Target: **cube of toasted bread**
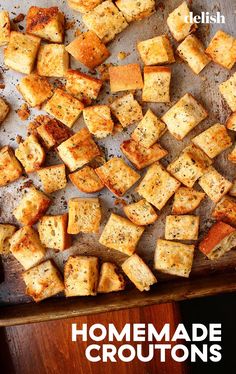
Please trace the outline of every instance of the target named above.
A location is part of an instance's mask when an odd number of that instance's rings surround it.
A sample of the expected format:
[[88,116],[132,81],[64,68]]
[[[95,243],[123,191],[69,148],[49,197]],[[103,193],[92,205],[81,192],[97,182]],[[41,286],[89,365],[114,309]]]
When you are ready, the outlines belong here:
[[87,67],[92,70],[96,67],[104,62],[110,55],[109,51],[96,34],[92,31],[85,32],[80,35],[69,44],[66,49],[75,59]]
[[206,50],[206,52],[213,61],[218,64],[228,69],[230,69],[234,66],[236,59],[236,40],[234,37],[227,33],[221,30],[218,30],[214,36]]
[[142,100],[146,102],[159,102],[161,103],[170,102],[170,92],[171,70],[169,67],[160,66],[144,66],[144,85],[142,93]]
[[86,233],[98,233],[99,231],[101,219],[101,210],[100,203],[98,198],[71,198],[68,204],[69,210],[68,233],[71,234],[77,234],[81,232]]
[[185,148],[178,157],[174,160],[168,165],[167,170],[177,179],[186,186],[191,188],[194,184],[206,171],[208,167],[212,164],[212,160],[199,148],[193,144],[191,144]]
[[232,183],[232,185],[229,191],[229,195],[235,197],[236,197],[236,179],[234,179]]
[[42,77],[36,74],[30,74],[30,75],[23,77],[20,81],[17,87],[17,88],[22,95],[25,101],[32,107],[38,106],[42,104],[53,95],[53,93],[51,85],[45,77]]
[[122,13],[118,9],[112,2],[108,0],[109,1],[104,1],[92,10],[87,13],[83,15],[82,19],[88,29],[93,31],[99,38],[103,43],[107,43],[115,38],[115,36],[124,30],[128,25]]
[[10,22],[9,13],[6,11],[2,10],[1,12],[0,10],[0,46],[6,45],[9,42],[10,38]]
[[6,146],[4,146],[0,151],[0,187],[12,182],[18,179],[21,175],[23,171],[21,166],[17,159],[16,158],[13,151],[10,147]]
[[165,239],[172,240],[197,240],[198,238],[199,224],[199,216],[189,215],[170,215],[166,217],[165,232]]
[[140,239],[144,231],[144,227],[139,226],[133,223],[129,220],[116,214],[112,213],[108,221],[107,222],[105,227],[99,240],[99,243],[109,248],[117,250],[122,252],[130,256],[133,254]]
[[101,89],[103,83],[102,80],[93,77],[83,73],[78,70],[68,70],[65,77],[66,77],[66,89],[70,94],[78,99],[87,105],[91,104],[92,100],[96,100],[98,96]]
[[5,65],[12,69],[25,74],[30,74],[33,70],[35,61],[40,44],[40,38],[35,36],[21,33],[15,31],[11,31],[10,35],[10,39],[6,49],[4,51],[4,61]]
[[81,13],[85,13],[93,9],[103,1],[103,0],[67,0],[68,6],[74,10],[81,12]]
[[193,129],[202,121],[208,116],[207,112],[201,104],[197,102],[197,101],[191,94],[187,93],[165,113],[162,117],[162,119],[166,124],[170,132],[177,140],[181,140]]
[[148,148],[143,147],[141,144],[136,142],[132,139],[123,142],[120,147],[121,150],[128,159],[133,163],[136,168],[140,170],[165,157],[168,153],[165,149],[163,149],[160,145],[156,143],[152,147]]
[[227,223],[232,224],[234,227],[236,224],[236,201],[232,198],[226,195],[217,203],[212,213],[212,217],[219,221],[223,221]]
[[12,225],[8,224],[0,224],[0,254],[2,254],[4,255],[9,253],[10,251],[10,240],[16,230],[16,227]]
[[236,147],[235,145],[233,149],[228,155],[228,160],[232,162],[232,163],[236,163]]
[[149,108],[148,110],[141,121],[135,129],[131,136],[132,139],[139,143],[144,147],[149,148],[153,146],[161,136],[165,133],[166,129],[164,122],[157,118],[153,112]]
[[141,176],[137,173],[125,163],[123,159],[116,157],[114,157],[107,162],[103,165],[96,169],[95,170],[99,177],[107,188],[115,195],[119,197],[123,196],[137,181]]
[[31,34],[41,37],[43,39],[48,40],[52,42],[58,43],[62,43],[64,38],[64,29],[65,19],[64,14],[60,11],[58,7],[41,8],[36,6],[31,6],[27,14],[26,23],[26,33]]
[[13,214],[18,221],[23,225],[32,225],[36,223],[45,213],[49,207],[51,203],[51,199],[45,195],[45,194],[38,190],[34,187],[30,187],[28,191],[22,198],[17,208],[13,212]]
[[197,37],[193,35],[188,35],[184,41],[178,46],[177,51],[178,53],[181,58],[188,63],[189,67],[193,70],[194,73],[199,74],[207,65],[210,61],[208,57],[205,53],[205,48],[202,43]]
[[49,101],[45,104],[44,109],[47,113],[53,116],[64,124],[70,128],[72,127],[79,117],[84,107],[83,103],[69,94],[64,91],[60,89],[56,89],[53,95]]
[[45,253],[45,249],[40,241],[38,234],[31,226],[25,226],[15,232],[10,241],[10,250],[14,257],[20,262],[23,267],[27,270],[39,263],[44,257]]
[[65,250],[71,246],[71,236],[67,232],[68,214],[62,214],[64,215],[49,216],[45,216],[40,219],[38,226],[39,236],[42,243],[45,247],[61,251]]
[[113,66],[109,67],[110,88],[112,93],[118,92],[121,91],[127,91],[131,90],[142,89],[143,87],[143,81],[140,66],[139,64],[129,64],[127,65],[117,66]]
[[128,258],[122,265],[122,268],[124,272],[135,286],[142,292],[143,291],[149,291],[151,286],[157,282],[156,278],[150,269],[145,263],[137,254],[134,254]]
[[98,266],[98,258],[91,256],[70,256],[65,265],[64,271],[65,287],[65,293],[66,297],[79,296],[95,296],[97,293],[97,289],[99,273]]
[[189,245],[178,242],[170,241],[161,239],[157,239],[157,246],[155,251],[154,264],[155,269],[163,273],[184,277],[188,278],[191,271],[193,261],[194,253],[194,245]]
[[99,191],[103,189],[104,188],[104,184],[103,183],[98,176],[94,169],[89,166],[86,166],[81,169],[73,173],[69,174],[69,177],[72,183],[81,191],[85,193],[94,193]]
[[137,202],[124,206],[123,210],[130,221],[137,225],[143,226],[151,224],[155,222],[158,218],[158,216],[151,204],[150,204],[144,199],[141,200]]
[[137,188],[137,192],[150,203],[160,210],[162,209],[170,198],[180,186],[180,182],[179,182],[167,172],[164,168],[160,163],[156,162],[156,163],[150,166],[147,171],[143,179]]
[[8,114],[10,109],[9,105],[0,97],[0,124],[4,121]]
[[99,293],[107,293],[121,291],[125,289],[125,281],[123,276],[119,271],[118,267],[114,264],[109,262],[106,262],[101,265],[97,291]]
[[100,155],[100,151],[98,147],[92,138],[87,128],[83,128],[67,140],[59,145],[57,149],[60,157],[65,164],[66,164],[70,171],[74,171],[79,168],[92,161],[95,157]]
[[200,134],[194,138],[192,140],[193,143],[204,151],[208,156],[208,157],[213,158],[215,157],[228,148],[232,145],[232,143],[231,139],[228,134],[225,126],[219,123],[216,123],[216,124],[210,127]]
[[23,273],[23,278],[26,285],[26,293],[34,299],[34,301],[38,302],[42,300],[53,296],[64,290],[64,286],[61,275],[56,267],[51,260],[48,260]]
[[129,1],[125,0],[116,0],[116,5],[120,10],[123,14],[128,23],[129,22],[130,22],[143,19],[151,15],[155,10],[155,1],[153,0],[145,0],[141,1],[137,0],[133,0]]
[[58,165],[54,165],[43,168],[42,167],[39,171],[38,169],[38,174],[41,180],[43,186],[43,190],[47,193],[51,193],[65,188],[67,183],[66,175],[65,166],[64,164],[60,164]]
[[192,22],[190,22],[190,11],[186,2],[185,0],[184,2],[175,9],[170,13],[167,19],[167,24],[173,37],[178,41],[182,40],[197,29],[197,25]]
[[114,100],[110,106],[111,110],[113,114],[118,120],[123,127],[126,127],[134,123],[139,121],[143,118],[142,109],[137,100],[135,100],[133,95],[134,94],[130,93],[125,95]]
[[111,111],[108,105],[96,105],[95,106],[91,106],[84,109],[83,112],[83,116],[85,123],[92,134],[98,138],[103,138],[113,133],[113,129],[114,125],[113,121],[111,117]]
[[236,112],[233,112],[228,118],[226,122],[226,127],[231,130],[234,131],[236,131]]
[[48,116],[39,116],[37,117],[36,118],[36,122],[39,117],[43,117],[42,120],[42,124],[40,120],[40,122],[36,129],[36,132],[42,140],[47,149],[51,149],[51,148],[59,146],[62,142],[66,141],[72,135],[70,129],[66,126],[55,119],[51,118]]
[[174,200],[172,208],[172,214],[177,214],[175,215],[183,214],[187,214],[194,211],[200,204],[203,199],[204,199],[205,195],[205,193],[197,191],[191,188],[185,187],[180,187],[176,192],[174,196]]
[[199,180],[199,184],[204,191],[209,197],[212,201],[216,203],[225,195],[226,195],[232,186],[232,183],[221,175],[214,167],[210,166]]
[[214,260],[219,258],[232,249],[236,244],[236,229],[233,227],[221,221],[219,221],[211,226],[211,227],[207,234],[200,243],[199,246],[200,251],[204,253],[209,259]]
[[19,147],[15,150],[15,155],[19,161],[20,161],[24,168],[26,172],[27,173],[31,173],[37,171],[44,162],[46,156],[45,152],[43,148],[38,141],[37,137],[33,135],[28,136],[23,142],[19,144]]
[[154,38],[142,41],[137,43],[137,48],[142,60],[146,66],[151,65],[167,64],[175,62],[175,59],[172,46],[169,39],[167,35],[163,35],[155,37]]
[[219,90],[221,94],[227,103],[230,108],[233,112],[236,111],[236,73],[234,73],[230,78],[219,85]]
[[37,62],[37,70],[38,74],[42,76],[53,77],[64,77],[69,67],[69,53],[65,50],[65,46],[61,44],[45,44],[40,47],[39,50]]

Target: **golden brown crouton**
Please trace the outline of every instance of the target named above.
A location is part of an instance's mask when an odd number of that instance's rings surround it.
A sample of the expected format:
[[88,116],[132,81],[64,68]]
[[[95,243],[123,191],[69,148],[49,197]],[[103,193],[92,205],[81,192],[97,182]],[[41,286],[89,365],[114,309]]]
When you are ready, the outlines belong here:
[[125,0],[117,0],[116,3],[117,6],[121,11],[125,17],[128,23],[136,20],[140,20],[149,16],[155,11],[155,0],[141,0],[143,1],[137,0],[133,0],[129,1]]
[[172,240],[197,240],[198,238],[199,224],[199,216],[189,215],[169,215],[166,217],[165,232],[165,239]]
[[236,73],[234,73],[230,78],[219,85],[219,90],[221,94],[229,106],[232,111],[236,111]]
[[204,191],[209,197],[212,201],[216,203],[225,195],[226,195],[232,186],[232,183],[221,175],[214,167],[210,166],[199,180],[199,184]]
[[53,93],[51,85],[45,77],[42,77],[36,74],[30,74],[30,75],[23,77],[20,81],[17,87],[17,88],[22,95],[26,102],[32,107],[38,106],[42,104],[53,95]]
[[213,61],[218,64],[228,69],[230,69],[234,66],[236,59],[236,39],[232,36],[225,32],[221,30],[218,30],[214,36],[206,50],[206,52]]
[[226,127],[231,130],[234,131],[236,131],[236,112],[233,112],[228,118],[226,122]]
[[170,13],[167,19],[167,24],[169,28],[171,33],[176,40],[179,41],[183,40],[186,36],[193,32],[197,29],[197,25],[191,22],[190,21],[189,16],[190,18],[190,11],[189,9],[186,1],[185,1]]
[[38,174],[41,180],[43,186],[43,190],[47,193],[51,193],[65,188],[67,183],[65,167],[64,163],[59,165],[54,165],[43,168],[42,167],[39,171],[38,169]]
[[10,240],[16,230],[16,227],[12,225],[8,224],[0,224],[0,254],[2,254],[4,255],[9,253],[10,249]]
[[127,65],[117,66],[113,66],[109,67],[110,87],[112,93],[118,92],[121,91],[128,91],[132,90],[141,89],[143,88],[143,81],[140,66],[139,64],[129,64]]
[[144,66],[144,85],[142,95],[142,100],[146,102],[159,102],[163,103],[166,102],[170,102],[170,92],[171,70],[169,67],[159,66],[161,67],[155,66]]
[[217,203],[212,213],[212,217],[216,219],[218,221],[223,221],[227,223],[231,224],[236,227],[236,201],[232,198],[226,195]]
[[10,109],[9,105],[0,97],[0,124],[4,121],[8,114]]
[[23,171],[21,166],[17,159],[16,158],[13,151],[10,147],[6,146],[0,149],[0,186],[4,186],[18,179],[21,175]]
[[130,220],[132,222],[137,225],[143,226],[151,224],[155,222],[158,218],[158,216],[155,211],[151,204],[150,204],[144,199],[143,199],[139,201],[138,202],[127,205],[123,208],[126,215]]
[[177,215],[182,214],[187,214],[193,211],[198,207],[205,196],[205,193],[197,191],[191,188],[185,187],[180,187],[176,192],[174,196],[174,200],[172,208],[172,213]]
[[38,227],[39,235],[41,241],[43,245],[47,248],[49,248],[62,251],[70,247],[71,243],[71,236],[67,232],[68,214],[62,214],[64,215],[49,216],[45,216],[40,219]]
[[142,109],[140,105],[137,100],[135,100],[133,95],[134,94],[130,93],[125,95],[114,100],[110,106],[112,112],[115,117],[116,117],[123,127],[126,127],[134,123],[139,121],[143,118]]
[[172,46],[169,39],[167,35],[162,35],[160,36],[154,37],[154,38],[138,42],[137,47],[139,53],[145,65],[154,65],[167,64],[175,62],[175,60],[173,51]]
[[96,173],[94,169],[89,166],[86,166],[81,169],[73,173],[69,174],[69,177],[72,183],[81,191],[85,193],[94,193],[99,191],[103,189],[104,185]]
[[77,234],[81,232],[88,233],[97,233],[99,230],[101,218],[101,210],[100,203],[98,198],[71,198],[68,204],[69,208],[69,212],[68,231],[69,234]]
[[91,106],[84,109],[83,112],[84,121],[88,128],[91,133],[98,138],[103,138],[113,133],[113,129],[114,125],[113,121],[111,117],[111,111],[108,105],[96,105],[95,106]]
[[60,144],[69,138],[72,134],[69,128],[55,119],[51,118],[48,116],[39,116],[35,118],[36,126],[36,131],[37,135],[39,135],[43,142],[45,146],[49,149],[59,146]]
[[101,265],[97,291],[99,293],[107,293],[121,291],[125,289],[125,281],[123,276],[119,271],[118,267],[114,264],[112,263],[106,262]]
[[15,152],[15,155],[19,161],[20,161],[24,168],[26,172],[27,173],[31,173],[37,171],[44,162],[46,157],[45,151],[38,141],[37,137],[33,135],[28,136],[22,143],[21,142]]
[[61,44],[45,44],[40,47],[39,50],[37,64],[37,71],[39,75],[49,77],[64,77],[69,67],[69,53],[65,50],[65,46]]
[[4,11],[0,11],[0,46],[6,45],[9,42],[10,38],[10,23],[9,14],[8,12],[3,10]]
[[73,9],[82,13],[85,13],[93,9],[103,1],[104,0],[67,0],[68,6]]
[[208,57],[205,53],[205,48],[201,42],[196,36],[192,35],[190,35],[186,37],[182,43],[178,46],[177,51],[180,57],[185,61],[186,61],[195,74],[199,74],[207,65],[210,61]]

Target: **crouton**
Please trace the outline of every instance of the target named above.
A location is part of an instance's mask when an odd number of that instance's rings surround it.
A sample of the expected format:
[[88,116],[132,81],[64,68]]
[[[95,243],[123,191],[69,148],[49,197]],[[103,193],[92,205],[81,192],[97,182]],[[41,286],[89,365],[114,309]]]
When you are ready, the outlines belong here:
[[25,226],[15,232],[10,241],[10,250],[13,255],[21,264],[25,270],[27,270],[39,263],[43,259],[45,255],[45,249],[40,241],[38,234],[31,226]]
[[4,51],[4,61],[5,65],[12,69],[25,74],[30,74],[33,70],[35,61],[40,44],[40,38],[35,36],[21,33],[15,31],[11,31],[10,35],[10,39],[6,49]]
[[154,223],[158,218],[158,216],[151,204],[150,204],[144,199],[142,199],[135,203],[134,203],[124,206],[123,210],[130,221],[137,225],[142,226],[148,225]]
[[100,155],[100,151],[98,147],[92,138],[87,128],[83,128],[67,140],[59,145],[57,149],[60,157],[67,166],[71,172],[83,166],[93,160],[95,157]]
[[120,10],[123,14],[128,23],[129,22],[130,22],[143,19],[150,16],[155,10],[155,1],[153,0],[146,0],[142,1],[136,0],[128,0],[130,1],[124,0],[116,0],[116,5]]
[[194,253],[194,245],[189,245],[178,242],[171,241],[160,239],[158,239],[154,259],[154,265],[155,269],[163,273],[184,277],[188,278],[192,268]]
[[90,105],[92,101],[97,99],[103,83],[102,80],[93,77],[83,73],[77,70],[68,70],[65,77],[66,77],[66,88],[67,92],[81,101],[86,105]]
[[68,6],[73,9],[82,13],[85,13],[93,9],[103,1],[104,0],[67,0]]
[[42,300],[53,296],[64,290],[64,285],[60,274],[58,270],[51,260],[48,260],[23,273],[23,278],[26,285],[26,293],[34,299],[34,301],[38,302]]
[[101,219],[101,210],[100,203],[98,198],[71,198],[68,203],[69,211],[68,230],[67,230],[69,234],[79,234],[80,232],[87,233],[98,233],[100,225]]
[[99,65],[100,65],[110,56],[110,52],[93,31],[89,31],[80,35],[69,44],[66,48],[69,54],[70,54],[78,61],[87,67],[92,70]]
[[221,94],[227,103],[230,108],[233,112],[236,111],[236,74],[235,72],[233,76],[232,76],[227,80],[219,85],[219,90]]
[[178,41],[182,40],[197,29],[197,25],[195,23],[191,22],[190,21],[190,11],[186,2],[185,0],[184,2],[175,9],[170,13],[167,19],[167,24],[173,37]]
[[234,179],[232,183],[232,185],[229,191],[229,195],[235,197],[236,197],[236,179]]
[[69,67],[69,53],[65,50],[65,46],[61,44],[45,44],[40,47],[39,50],[37,62],[37,71],[39,75],[49,77],[64,77]]
[[200,243],[199,246],[200,251],[206,255],[209,259],[214,260],[219,258],[232,249],[236,244],[236,229],[229,225],[223,222],[219,221],[212,226],[211,227],[207,234]]
[[16,180],[21,176],[23,171],[21,166],[17,159],[16,158],[13,151],[10,147],[6,146],[4,146],[0,151],[0,187],[8,184]]
[[231,139],[228,134],[225,126],[219,123],[217,123],[198,135],[194,138],[192,140],[193,143],[200,148],[206,153],[208,157],[213,158],[215,157],[228,148],[232,145],[232,143]]
[[193,70],[194,73],[199,74],[207,65],[210,61],[208,57],[205,53],[205,49],[202,43],[197,37],[193,35],[188,35],[184,41],[178,46],[177,51],[178,53],[181,58],[188,63],[189,67]]
[[121,291],[125,289],[125,281],[123,276],[119,271],[118,267],[114,264],[109,262],[106,262],[101,265],[97,291],[99,293],[105,293],[116,292]]
[[126,65],[118,66],[113,66],[109,67],[110,88],[112,93],[118,92],[121,91],[125,91],[141,89],[143,88],[143,81],[140,66],[139,64],[130,64]]
[[186,186],[191,188],[194,184],[206,171],[208,167],[212,164],[212,160],[200,149],[193,144],[191,144],[185,148],[178,157],[174,160],[168,165],[167,170],[177,179]]
[[216,63],[228,69],[230,69],[234,66],[236,59],[236,39],[232,36],[225,32],[221,30],[218,30],[214,36],[206,50],[206,54]]
[[[38,126],[36,130],[37,134],[42,140],[47,149],[51,149],[51,148],[59,146],[62,142],[66,141],[70,136],[71,138],[71,132],[69,128],[55,119],[51,118],[47,116],[42,116],[43,118],[43,123]],[[36,123],[37,121],[37,117],[36,117]]]
[[135,141],[139,143],[144,147],[149,148],[153,146],[161,136],[165,133],[166,129],[164,122],[157,118],[153,112],[149,108],[148,110],[141,121],[135,129],[131,136],[131,138]]
[[193,129],[202,121],[208,116],[207,112],[201,104],[197,102],[197,101],[191,94],[187,93],[164,114],[161,119],[165,122],[170,132],[177,140],[181,140]]
[[236,112],[233,112],[228,118],[226,122],[226,127],[231,130],[234,131],[236,131]]
[[156,278],[150,269],[145,263],[137,254],[134,254],[126,260],[122,265],[122,268],[124,272],[135,286],[142,292],[143,291],[149,291],[151,286],[157,282]]
[[13,214],[18,221],[23,225],[32,225],[36,223],[45,213],[49,207],[51,203],[51,199],[45,195],[45,194],[38,190],[34,187],[30,187],[29,189],[22,198],[17,208],[14,209]]
[[236,147],[235,145],[233,149],[228,155],[228,160],[232,162],[232,163],[236,163]]
[[83,15],[82,19],[88,29],[93,31],[99,38],[105,44],[114,39],[116,35],[123,31],[128,25],[123,15],[114,4],[110,1],[104,1],[92,10],[87,13]]
[[10,21],[9,14],[8,12],[3,10],[4,11],[0,11],[0,46],[6,45],[9,42],[10,38]]
[[88,128],[90,132],[91,133],[98,138],[103,138],[113,133],[113,129],[114,125],[113,121],[111,117],[111,111],[108,105],[96,105],[95,106],[91,106],[84,109],[83,111],[83,115],[84,121]]
[[179,187],[180,183],[168,173],[160,163],[156,162],[156,163],[150,166],[147,171],[143,179],[137,188],[137,192],[150,203],[160,210],[164,207],[167,202]]
[[8,114],[10,109],[9,105],[0,97],[0,124],[4,121]]
[[200,178],[198,182],[201,187],[213,202],[217,203],[224,195],[228,193],[228,192],[232,186],[232,183],[222,176],[215,168],[211,166],[206,171],[202,177]]
[[47,113],[53,116],[64,124],[70,128],[72,127],[79,117],[84,107],[83,103],[69,94],[64,91],[60,89],[56,89],[53,95],[49,101],[45,104],[44,109]]
[[175,59],[172,46],[169,39],[167,35],[163,35],[155,37],[154,38],[143,41],[137,43],[137,48],[141,58],[145,65],[149,66],[150,65],[169,64],[175,62]]
[[134,94],[130,93],[125,95],[114,100],[110,106],[111,110],[113,114],[118,120],[123,127],[126,127],[134,123],[139,121],[143,118],[142,109],[140,105],[137,100],[135,100],[133,95]]
[[115,157],[108,161],[103,165],[96,169],[95,170],[97,174],[106,187],[116,196],[119,197],[123,196],[138,180],[141,176],[137,173],[130,167],[125,163],[123,159]]
[[166,217],[165,232],[165,239],[170,240],[197,240],[198,238],[199,224],[199,216],[189,215],[170,215]]
[[39,235],[41,241],[43,245],[47,248],[63,251],[71,246],[71,236],[67,232],[68,214],[64,214],[62,215],[50,216],[46,216],[42,217],[39,221],[38,227]]
[[174,196],[174,200],[172,208],[172,214],[178,215],[183,214],[187,214],[194,211],[200,204],[203,199],[204,199],[205,195],[205,193],[197,191],[191,188],[185,187],[180,187],[176,192]]
[[216,219],[218,221],[223,221],[227,223],[232,224],[234,227],[236,224],[236,201],[230,197],[226,195],[217,203],[212,213],[212,217]]
[[89,166],[85,166],[80,170],[73,173],[69,174],[69,177],[71,181],[81,192],[88,193],[93,193],[98,192],[104,188],[104,185],[96,173],[94,169]]
[[23,77],[20,81],[17,87],[17,88],[23,97],[26,102],[32,107],[38,106],[42,104],[47,100],[53,95],[53,93],[51,85],[47,79],[36,74],[30,74],[30,75]]
[[136,142],[132,139],[123,142],[120,147],[121,150],[124,154],[133,164],[138,170],[140,170],[165,157],[168,153],[165,149],[163,149],[160,145],[156,143],[152,147],[148,148],[143,147],[141,144]]
[[26,172],[27,173],[31,173],[37,171],[44,162],[46,157],[45,151],[38,141],[37,137],[33,135],[28,136],[22,143],[21,142],[15,152],[15,155],[19,161],[20,161],[24,168]]
[[58,165],[54,165],[39,169],[37,173],[41,180],[44,192],[49,193],[49,194],[54,192],[65,188],[67,183],[66,175],[65,166],[64,164],[60,164]]
[[170,102],[170,92],[171,70],[169,67],[147,66],[144,69],[144,85],[142,93],[142,100],[146,102],[159,102],[161,103]]
[[133,254],[140,239],[144,231],[144,227],[136,225],[127,219],[116,214],[112,213],[105,227],[99,240],[99,243],[111,249],[114,249],[122,252],[130,256]]
[[12,225],[8,224],[0,224],[0,254],[5,255],[9,253],[10,251],[10,240],[16,230],[16,227]]
[[97,289],[99,273],[98,266],[98,258],[90,256],[70,256],[65,265],[64,271],[65,287],[65,293],[66,297],[79,296],[95,296],[97,293]]
[[26,33],[31,34],[38,36],[43,39],[48,40],[52,42],[58,43],[62,43],[64,38],[64,29],[65,19],[64,14],[60,11],[58,7],[43,8],[35,6],[31,6],[27,14],[26,21]]

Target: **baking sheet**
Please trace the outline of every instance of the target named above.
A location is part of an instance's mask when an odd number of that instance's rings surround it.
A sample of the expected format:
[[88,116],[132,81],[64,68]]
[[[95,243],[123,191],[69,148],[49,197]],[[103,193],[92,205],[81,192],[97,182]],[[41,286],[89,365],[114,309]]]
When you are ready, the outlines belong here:
[[[170,154],[161,162],[166,166],[189,143],[190,139],[211,125],[217,122],[224,123],[230,112],[220,95],[218,89],[218,84],[228,78],[235,70],[228,71],[211,62],[198,77],[180,59],[177,64],[172,64],[171,103],[165,104],[143,104],[143,113],[150,107],[159,117],[182,96],[187,92],[192,93],[206,108],[209,112],[209,117],[199,125],[182,141],[177,141],[167,132],[161,139],[160,144],[168,150]],[[100,196],[103,213],[102,223],[99,235],[80,234],[74,238],[73,246],[68,250],[58,254],[51,250],[47,252],[47,258],[52,258],[62,271],[66,259],[72,254],[91,254],[99,256],[102,261],[111,260],[121,265],[126,256],[119,252],[105,248],[98,243],[98,239],[109,216],[111,211],[123,215],[122,205],[116,205],[117,199],[106,189],[97,194],[87,195],[80,192],[69,182],[66,189],[53,194],[53,203],[47,214],[61,214],[67,211],[67,203],[70,197]],[[166,0],[164,3],[157,2],[157,12],[149,18],[142,21],[133,23],[111,43],[108,47],[112,54],[106,63],[110,62],[121,65],[133,62],[138,62],[143,65],[136,51],[136,42],[166,33],[170,35],[166,22],[167,14],[181,3],[181,0]],[[6,69],[3,63],[3,47],[0,58],[1,78],[7,86],[0,93],[11,105],[11,112],[7,119],[0,128],[0,146],[9,144],[12,148],[17,148],[16,135],[26,138],[28,124],[37,114],[47,114],[42,111],[31,109],[31,115],[28,121],[22,121],[15,112],[24,102],[15,88],[22,74]],[[191,7],[196,15],[205,10],[214,13],[220,11],[226,18],[226,25],[201,25],[196,34],[206,46],[217,30],[221,28],[235,36],[235,1],[210,1],[196,0],[191,2]],[[15,304],[29,302],[30,298],[24,295],[24,285],[21,278],[22,266],[12,257],[3,257],[3,264],[5,272],[5,282],[0,285],[0,304]],[[41,185],[36,173],[23,177],[18,181],[0,190],[0,222],[18,224],[12,215],[13,210],[18,204],[21,197],[23,184],[30,178],[39,189]],[[153,263],[153,255],[158,237],[163,237],[164,233],[165,216],[171,212],[172,198],[162,211],[158,221],[147,228],[139,243],[137,251],[151,267]],[[191,277],[198,277],[236,267],[236,251],[231,251],[218,261],[209,261],[196,249],[194,263]],[[72,10],[67,6],[66,1],[36,0],[33,5],[42,6],[58,6],[65,14],[68,21],[75,21],[74,28],[66,32],[65,45],[73,39],[76,29],[86,30],[81,20],[80,14]],[[119,149],[121,142],[129,137],[135,126],[131,126],[122,133],[97,142],[104,151],[107,159],[116,156],[123,156]],[[0,9],[9,10],[11,19],[20,13],[26,14],[32,2],[25,0],[21,2],[14,0],[1,0]],[[236,167],[231,163],[227,161],[227,155],[231,149],[218,156],[214,164],[218,171],[231,180],[236,176]],[[195,213],[201,216],[200,239],[204,232],[212,223],[210,215],[213,205],[209,199],[205,199]],[[113,97],[109,92],[109,87],[105,86],[99,98],[99,102],[106,103]],[[61,162],[54,151],[47,155],[46,165],[55,164]],[[128,203],[136,201],[138,197],[134,188],[127,193],[123,199]],[[71,67],[81,69],[84,73],[89,71],[71,57]],[[81,117],[73,128],[75,132],[85,125]],[[175,278],[158,274],[159,279],[175,282]],[[120,62],[117,56],[120,51],[130,54]],[[14,26],[21,28],[25,29],[25,21]],[[140,99],[140,92],[137,92],[137,98]],[[171,39],[175,47],[178,45]]]

